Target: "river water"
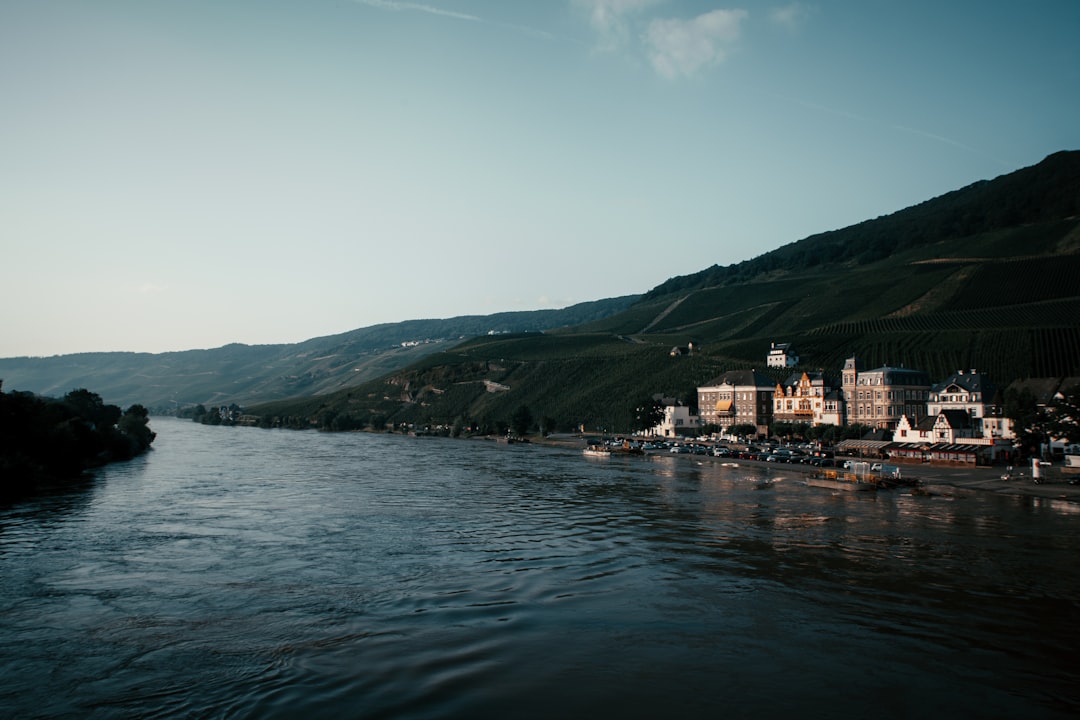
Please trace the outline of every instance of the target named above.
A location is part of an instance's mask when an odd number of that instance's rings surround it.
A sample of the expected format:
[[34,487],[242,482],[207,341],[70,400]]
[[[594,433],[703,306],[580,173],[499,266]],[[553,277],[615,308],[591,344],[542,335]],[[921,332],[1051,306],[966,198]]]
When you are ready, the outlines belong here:
[[204,427],[190,422],[155,417],[156,450],[132,462],[107,468],[77,489],[0,508],[0,709],[8,717],[447,718],[867,717],[1068,718],[1080,714],[1080,507],[1063,502],[982,495],[957,499],[891,493],[840,493],[808,487],[778,469],[732,468],[688,456],[590,459],[571,449],[427,438]]

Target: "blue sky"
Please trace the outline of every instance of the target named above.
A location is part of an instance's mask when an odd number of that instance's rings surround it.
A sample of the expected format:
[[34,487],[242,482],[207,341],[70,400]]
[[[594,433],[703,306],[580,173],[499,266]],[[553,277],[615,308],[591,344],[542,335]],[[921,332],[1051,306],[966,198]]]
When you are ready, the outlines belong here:
[[646,291],[670,277],[740,261],[809,235],[886,214],[956,188],[1036,163],[1052,152],[1080,147],[1080,1],[1029,2],[885,0],[714,3],[652,0],[429,0],[420,3],[389,0],[0,0],[0,243],[4,269],[0,357],[117,350],[159,352],[243,343],[293,342],[383,322],[545,308]]

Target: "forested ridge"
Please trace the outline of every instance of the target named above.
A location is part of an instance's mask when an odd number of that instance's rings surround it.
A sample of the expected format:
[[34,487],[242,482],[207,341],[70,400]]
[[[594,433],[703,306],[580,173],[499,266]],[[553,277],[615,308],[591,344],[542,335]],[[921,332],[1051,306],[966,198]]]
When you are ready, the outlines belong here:
[[1003,229],[1080,216],[1080,151],[1062,151],[1049,156],[1040,163],[991,180],[983,180],[891,214],[841,229],[813,235],[742,262],[726,266],[715,265],[697,273],[669,279],[644,295],[643,301],[690,290],[749,281],[769,273],[800,271],[822,266],[864,265],[886,259],[902,251],[944,241],[977,236]]

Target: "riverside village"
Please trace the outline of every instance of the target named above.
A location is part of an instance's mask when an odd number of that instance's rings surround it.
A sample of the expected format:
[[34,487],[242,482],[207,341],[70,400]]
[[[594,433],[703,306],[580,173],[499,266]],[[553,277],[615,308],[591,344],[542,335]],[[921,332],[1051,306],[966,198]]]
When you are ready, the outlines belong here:
[[[888,462],[897,475],[912,465],[967,467],[997,465],[1018,476],[1026,470],[1036,478],[1055,465],[1069,474],[1080,473],[1080,446],[1063,437],[1055,437],[1028,452],[1033,458],[1031,466],[1012,468],[1021,456],[1018,435],[1005,411],[1006,390],[1031,396],[1040,411],[1050,417],[1070,389],[1080,386],[1080,378],[1035,378],[1016,381],[1007,388],[999,388],[988,375],[975,369],[960,370],[935,383],[924,370],[901,367],[863,368],[856,357],[849,357],[835,377],[823,371],[795,370],[781,383],[756,370],[731,370],[697,387],[697,410],[670,398],[656,398],[662,406],[662,420],[644,433],[653,447],[658,443],[677,452],[701,450],[685,440],[703,437],[719,443],[743,447],[733,454],[744,459],[809,463],[821,467],[848,467],[853,463],[838,459],[845,456],[866,460],[876,471]],[[775,429],[787,423],[792,427],[859,426],[868,429],[862,437],[837,442],[833,452],[820,452],[821,444],[794,449],[753,442],[782,434]],[[799,365],[799,357],[793,345],[773,342],[765,359],[768,368],[793,369]],[[693,353],[694,346],[672,348],[672,356]]]

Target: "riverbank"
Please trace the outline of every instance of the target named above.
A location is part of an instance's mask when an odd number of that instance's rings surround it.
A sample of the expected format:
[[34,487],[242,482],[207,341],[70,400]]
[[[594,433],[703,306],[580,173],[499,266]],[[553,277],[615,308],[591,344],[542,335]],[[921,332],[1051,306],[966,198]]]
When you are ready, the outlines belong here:
[[[1042,482],[1036,485],[1031,476],[1030,467],[1025,468],[1022,477],[1015,470],[1011,479],[1001,479],[1007,469],[1000,466],[983,467],[951,466],[939,466],[927,464],[899,464],[905,479],[917,481],[917,490],[926,494],[958,497],[975,492],[993,492],[998,494],[1070,501],[1080,504],[1080,484],[1072,485],[1069,480],[1080,478],[1080,474],[1067,474],[1058,466],[1042,468]],[[806,465],[791,465],[749,460],[736,460],[740,465],[769,468],[785,472],[808,474],[819,469]],[[558,446],[584,448],[587,442],[584,437],[576,435],[552,435],[534,442]],[[717,458],[699,455],[674,454],[670,457],[702,461],[731,462],[731,458]],[[666,454],[666,451],[658,451],[652,454]]]

